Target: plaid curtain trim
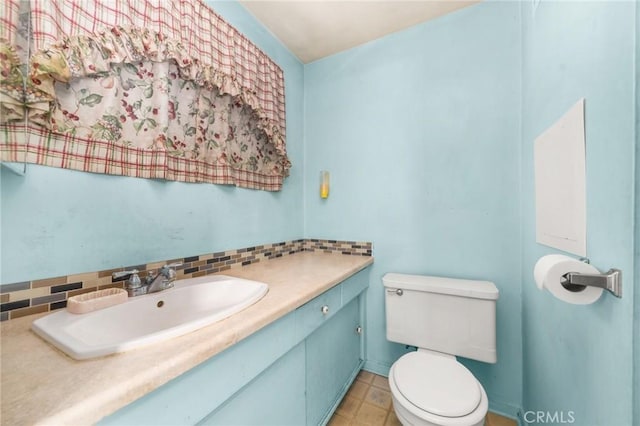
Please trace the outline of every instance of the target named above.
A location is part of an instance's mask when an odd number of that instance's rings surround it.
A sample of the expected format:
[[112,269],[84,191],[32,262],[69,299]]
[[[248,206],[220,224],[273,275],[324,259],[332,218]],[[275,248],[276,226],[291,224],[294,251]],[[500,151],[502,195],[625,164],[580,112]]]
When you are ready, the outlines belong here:
[[82,139],[66,135],[57,134],[41,128],[31,128],[23,125],[9,124],[0,126],[0,134],[5,141],[0,146],[0,161],[15,162],[24,162],[87,172],[156,179],[160,179],[196,183],[207,183],[231,185],[252,189],[271,191],[280,191],[283,183],[283,177],[238,170],[227,164],[212,164],[168,155],[163,151],[153,151],[112,144],[107,142]]

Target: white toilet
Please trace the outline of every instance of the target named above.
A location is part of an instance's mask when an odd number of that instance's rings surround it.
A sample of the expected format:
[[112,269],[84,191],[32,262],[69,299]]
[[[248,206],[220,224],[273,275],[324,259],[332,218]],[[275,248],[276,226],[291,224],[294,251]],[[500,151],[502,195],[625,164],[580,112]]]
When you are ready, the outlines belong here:
[[483,425],[488,409],[488,398],[481,384],[470,371],[456,360],[456,355],[491,363],[496,363],[496,303],[499,293],[495,285],[490,282],[391,273],[387,273],[383,278],[386,306],[387,340],[417,347],[418,351],[405,354],[392,365],[389,374],[389,383],[396,415],[403,425],[472,426]]

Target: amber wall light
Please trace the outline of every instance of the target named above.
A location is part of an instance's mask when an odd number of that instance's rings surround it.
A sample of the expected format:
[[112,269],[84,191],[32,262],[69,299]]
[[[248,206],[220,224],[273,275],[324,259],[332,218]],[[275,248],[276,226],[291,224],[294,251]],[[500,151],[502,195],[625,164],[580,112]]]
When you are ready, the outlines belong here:
[[323,200],[324,199],[328,198],[330,189],[330,175],[329,171],[324,170],[320,172],[320,196]]

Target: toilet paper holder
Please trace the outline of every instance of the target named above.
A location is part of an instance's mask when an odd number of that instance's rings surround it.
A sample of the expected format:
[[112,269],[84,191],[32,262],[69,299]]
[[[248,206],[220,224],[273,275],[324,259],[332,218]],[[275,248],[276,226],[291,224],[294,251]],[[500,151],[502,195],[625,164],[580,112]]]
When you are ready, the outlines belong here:
[[[622,271],[613,268],[603,274],[588,274],[572,272],[566,273],[563,277],[562,286],[569,291],[574,292],[578,292],[582,291],[587,287],[598,287],[607,290],[620,299],[622,296]],[[585,263],[589,263],[588,259],[579,259]]]

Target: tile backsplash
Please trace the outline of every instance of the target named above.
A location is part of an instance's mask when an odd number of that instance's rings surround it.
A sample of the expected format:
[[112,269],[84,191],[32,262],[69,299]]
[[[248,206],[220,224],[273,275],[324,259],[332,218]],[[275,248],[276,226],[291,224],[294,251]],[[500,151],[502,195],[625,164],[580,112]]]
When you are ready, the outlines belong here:
[[372,256],[372,242],[361,242],[315,239],[299,239],[291,241],[281,242],[199,255],[107,270],[58,277],[0,285],[0,321],[18,318],[28,315],[50,311],[66,307],[67,299],[72,296],[97,290],[115,287],[124,288],[125,278],[113,279],[111,273],[124,270],[137,269],[141,277],[147,276],[147,271],[154,271],[166,264],[179,262],[183,264],[176,268],[178,279],[196,277],[241,267],[267,259],[272,259],[304,251],[317,251],[347,255]]

